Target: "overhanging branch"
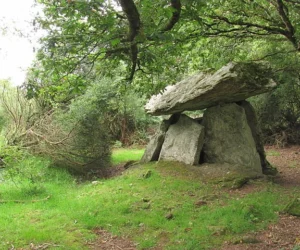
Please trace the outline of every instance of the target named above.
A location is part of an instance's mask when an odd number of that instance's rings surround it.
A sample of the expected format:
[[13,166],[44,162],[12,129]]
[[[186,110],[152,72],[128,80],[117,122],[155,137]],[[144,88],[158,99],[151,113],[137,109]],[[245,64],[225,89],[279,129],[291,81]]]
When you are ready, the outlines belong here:
[[173,9],[173,14],[169,22],[162,30],[162,32],[165,32],[171,30],[174,26],[179,20],[180,18],[181,8],[181,4],[180,0],[171,0],[171,6]]
[[132,82],[133,79],[137,64],[138,50],[137,43],[134,41],[136,37],[139,33],[141,26],[140,16],[136,6],[133,0],[119,0],[120,6],[121,4],[122,9],[126,16],[128,20],[129,24],[129,28],[128,41],[132,43],[130,47],[131,51],[131,62],[132,60],[131,72],[128,80]]
[[[277,8],[278,13],[280,16],[282,20],[284,27],[280,27],[275,25],[264,25],[256,23],[241,21],[243,20],[230,20],[229,18],[222,16],[214,15],[208,16],[214,20],[214,22],[210,25],[209,29],[214,29],[211,27],[215,26],[217,27],[219,26],[215,24],[219,24],[221,23],[216,23],[217,21],[222,22],[227,25],[232,26],[240,27],[242,32],[248,32],[253,34],[257,34],[262,32],[266,32],[267,35],[281,35],[285,37],[288,41],[292,43],[292,44],[299,52],[300,48],[300,47],[295,36],[295,31],[293,26],[287,15],[285,10],[285,6],[278,5]],[[282,0],[276,0],[279,4],[282,3]],[[259,35],[263,35],[265,34],[261,34]],[[218,30],[218,27],[217,29],[214,30]]]
[[295,30],[286,12],[286,7],[282,1],[283,0],[277,0],[277,10],[282,20],[285,25],[287,31],[286,36],[294,46],[296,48],[298,48],[298,45],[296,39],[294,35],[295,35]]
[[287,31],[278,27],[277,27],[262,25],[254,23],[246,22],[239,20],[238,21],[230,20],[227,18],[223,16],[220,16],[214,15],[209,17],[211,17],[211,18],[222,21],[230,25],[235,25],[242,26],[247,28],[251,27],[266,31],[270,33],[271,34],[280,34],[286,36]]
[[126,16],[129,23],[129,30],[128,39],[131,43],[139,33],[140,27],[141,27],[140,16],[136,6],[133,0],[119,0],[120,6],[121,4],[122,9]]

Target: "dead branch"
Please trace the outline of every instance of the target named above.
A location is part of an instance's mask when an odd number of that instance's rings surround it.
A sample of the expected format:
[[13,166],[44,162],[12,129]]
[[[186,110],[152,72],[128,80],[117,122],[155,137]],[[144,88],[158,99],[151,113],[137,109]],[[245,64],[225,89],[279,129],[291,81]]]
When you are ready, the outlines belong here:
[[46,138],[46,135],[43,135],[36,132],[31,129],[33,128],[30,128],[27,132],[28,134],[32,134],[43,140],[47,143],[51,145],[55,145],[62,144],[67,140],[71,138],[72,137],[70,137],[72,133],[75,129],[76,126],[74,126],[64,138],[60,140],[55,142],[51,141]]
[[50,243],[46,243],[39,245],[34,245],[32,242],[30,245],[30,249],[33,250],[44,250],[49,248],[50,247],[60,247],[61,245],[54,244]]

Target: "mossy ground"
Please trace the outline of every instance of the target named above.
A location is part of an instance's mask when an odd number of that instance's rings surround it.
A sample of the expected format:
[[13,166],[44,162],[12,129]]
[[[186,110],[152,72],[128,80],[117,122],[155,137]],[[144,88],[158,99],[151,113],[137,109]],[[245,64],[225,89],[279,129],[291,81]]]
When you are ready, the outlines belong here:
[[[83,183],[79,183],[64,170],[48,169],[43,182],[38,185],[23,182],[16,185],[9,181],[0,184],[0,199],[5,202],[0,204],[0,249],[18,248],[30,249],[30,244],[39,245],[47,243],[49,249],[89,249],[88,242],[95,242],[97,237],[93,232],[93,228],[101,228],[115,235],[127,237],[137,244],[137,249],[149,249],[155,247],[163,249],[218,249],[226,241],[237,241],[245,233],[265,228],[270,223],[278,220],[278,212],[282,211],[289,201],[289,197],[281,187],[273,183],[262,180],[251,181],[249,185],[256,188],[256,192],[239,193],[223,187],[222,183],[208,184],[199,179],[199,175],[181,164],[163,162],[138,165],[128,169],[123,175],[106,180],[100,179],[96,182],[87,181]],[[118,163],[129,160],[140,158],[143,151],[122,150],[113,152],[113,160]],[[151,174],[146,179],[145,176],[150,170]],[[22,203],[13,202],[20,199]],[[292,192],[300,192],[297,188]],[[48,196],[49,199],[41,200]]]

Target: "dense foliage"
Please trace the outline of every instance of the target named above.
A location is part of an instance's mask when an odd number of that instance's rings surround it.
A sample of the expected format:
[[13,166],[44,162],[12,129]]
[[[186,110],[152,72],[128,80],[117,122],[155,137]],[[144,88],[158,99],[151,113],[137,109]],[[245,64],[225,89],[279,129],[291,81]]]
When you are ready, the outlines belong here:
[[[37,95],[55,102],[68,102],[85,91],[86,87],[98,77],[117,75],[121,77],[120,85],[129,86],[140,94],[150,95],[162,90],[166,85],[174,83],[185,75],[201,70],[216,70],[231,60],[242,61],[268,61],[274,69],[274,78],[281,84],[275,95],[277,101],[287,110],[291,109],[298,120],[300,108],[298,102],[286,102],[284,96],[290,91],[297,97],[299,86],[299,44],[300,2],[296,0],[264,0],[222,1],[218,0],[202,1],[185,0],[135,1],[131,0],[109,1],[100,0],[82,1],[47,1],[41,0],[37,2],[43,7],[43,15],[38,16],[36,20],[40,27],[46,30],[48,35],[42,39],[43,48],[39,51],[37,64],[33,68],[27,83],[28,95]],[[272,112],[269,101],[260,101],[265,104],[262,108]],[[285,115],[280,113],[282,121]]]
[[[80,90],[85,83],[85,76],[95,69],[99,72],[108,74],[121,64],[125,64],[124,80],[136,83],[138,89],[150,92],[156,89],[160,90],[164,84],[173,82],[179,73],[186,73],[189,65],[189,55],[199,58],[203,58],[204,63],[198,60],[196,68],[205,68],[206,57],[215,57],[215,53],[224,53],[225,60],[242,59],[235,55],[237,45],[250,39],[266,40],[273,44],[284,44],[284,49],[281,53],[292,51],[296,53],[299,49],[299,36],[298,31],[300,2],[283,0],[225,1],[214,0],[208,1],[179,0],[141,1],[126,0],[114,1],[95,0],[87,1],[48,1],[40,0],[44,14],[37,18],[39,24],[49,32],[43,41],[43,48],[38,56],[42,64],[42,71],[36,72],[39,77],[44,77],[43,86],[47,87],[52,91],[67,89],[71,92]],[[210,42],[217,37],[219,42],[215,46],[223,46],[211,51]],[[251,45],[243,50],[251,50]],[[233,50],[233,55],[225,50]],[[264,53],[257,56],[264,57]],[[216,62],[214,66],[220,66]],[[276,51],[275,46],[272,52]]]

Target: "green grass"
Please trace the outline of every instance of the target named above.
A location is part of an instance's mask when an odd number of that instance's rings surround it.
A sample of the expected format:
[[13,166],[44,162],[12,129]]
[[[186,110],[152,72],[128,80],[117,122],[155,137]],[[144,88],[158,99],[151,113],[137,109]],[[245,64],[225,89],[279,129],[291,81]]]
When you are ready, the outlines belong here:
[[[242,197],[223,188],[219,185],[210,185],[201,182],[197,175],[189,174],[186,166],[179,164],[159,164],[151,163],[130,169],[120,177],[100,181],[96,184],[88,182],[78,184],[68,173],[62,170],[39,168],[45,172],[42,181],[39,185],[26,182],[21,183],[17,186],[11,182],[0,183],[0,200],[21,200],[25,203],[8,202],[0,204],[0,249],[7,249],[12,247],[29,249],[31,242],[35,245],[46,243],[50,243],[58,246],[47,249],[88,249],[86,242],[96,240],[92,230],[97,227],[103,228],[115,235],[126,236],[138,244],[138,249],[145,249],[160,245],[165,249],[217,249],[224,241],[240,239],[244,233],[261,229],[267,226],[271,221],[276,221],[278,212],[283,209],[289,198],[280,187],[266,182],[255,182],[260,190]],[[123,150],[115,150],[111,159],[115,164],[132,160],[137,160],[142,156],[143,150]],[[200,200],[207,200],[207,205],[198,207],[194,204]],[[173,213],[173,219],[167,220],[165,215]],[[142,177],[151,170],[150,178]],[[51,197],[44,201],[36,201],[49,196]],[[40,161],[40,166],[47,163]]]
[[274,150],[270,150],[267,152],[267,156],[280,156],[280,152]]
[[130,149],[130,150],[123,148],[113,149],[112,160],[112,162],[114,165],[129,161],[129,160],[138,161],[140,160],[144,152],[144,149]]

